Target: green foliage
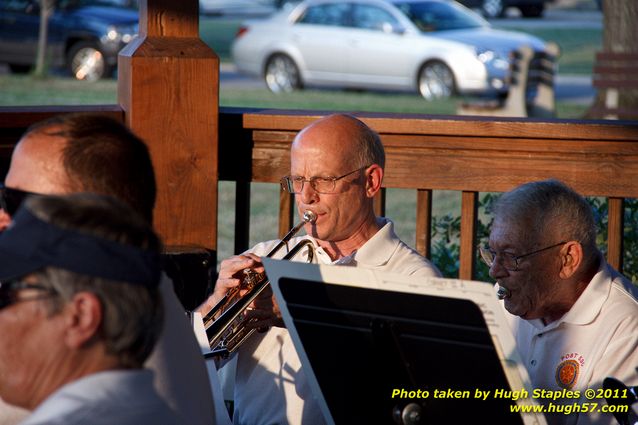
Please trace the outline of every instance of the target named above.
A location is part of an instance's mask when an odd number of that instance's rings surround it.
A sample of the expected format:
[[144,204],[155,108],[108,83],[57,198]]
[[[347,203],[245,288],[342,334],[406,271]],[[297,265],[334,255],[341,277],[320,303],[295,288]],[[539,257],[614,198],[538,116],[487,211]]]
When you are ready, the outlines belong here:
[[[432,230],[432,238],[433,242],[432,251],[432,259],[444,276],[454,278],[458,277],[459,263],[460,217],[450,214],[446,214],[440,217],[433,217]],[[485,193],[480,201],[479,216],[485,216],[489,218],[478,220],[476,228],[478,244],[486,244],[489,237],[489,233],[492,222],[491,214],[492,210],[492,206],[498,198],[499,194]],[[477,251],[475,254],[476,274],[475,279],[483,281],[491,281],[488,271],[488,267],[483,263]]]
[[460,217],[455,217],[450,214],[446,214],[440,217],[434,216],[432,224],[432,261],[437,265],[444,277],[457,277],[459,268],[459,253]]
[[[636,283],[638,282],[638,199],[625,199],[624,218],[623,247],[624,254],[623,259],[623,274]],[[597,240],[597,244],[605,256],[607,252],[608,222],[608,206],[605,198],[590,198],[588,200],[593,209],[596,223],[598,229]]]
[[[460,217],[448,214],[438,217],[433,217],[432,228],[432,260],[446,277],[458,277],[459,263]],[[624,245],[623,272],[629,279],[638,284],[638,199],[629,199],[625,200],[624,233],[623,241]],[[477,225],[477,240],[479,245],[487,243],[492,222],[492,207],[500,194],[486,193],[481,197],[479,209],[479,219]],[[587,198],[592,207],[598,231],[597,244],[603,254],[607,254],[608,218],[608,207],[606,198]],[[475,280],[492,281],[488,273],[488,267],[480,260],[479,252],[475,253],[476,271]]]

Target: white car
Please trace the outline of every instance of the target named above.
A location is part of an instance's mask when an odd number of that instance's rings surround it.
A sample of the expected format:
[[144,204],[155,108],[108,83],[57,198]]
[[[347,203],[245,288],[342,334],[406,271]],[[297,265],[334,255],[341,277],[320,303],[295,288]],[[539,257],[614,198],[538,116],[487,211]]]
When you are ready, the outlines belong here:
[[438,0],[308,0],[263,20],[247,21],[239,30],[232,46],[233,59],[240,72],[264,78],[269,89],[274,92],[286,92],[309,86],[324,86],[369,89],[416,90],[426,99],[444,98],[454,94],[494,95],[506,93],[511,51],[528,44],[536,53],[545,50],[545,43],[538,38],[524,33],[492,29],[482,17],[454,1]]
[[271,0],[199,0],[200,9],[200,13],[204,15],[258,15],[262,16],[271,14],[276,11],[276,3]]

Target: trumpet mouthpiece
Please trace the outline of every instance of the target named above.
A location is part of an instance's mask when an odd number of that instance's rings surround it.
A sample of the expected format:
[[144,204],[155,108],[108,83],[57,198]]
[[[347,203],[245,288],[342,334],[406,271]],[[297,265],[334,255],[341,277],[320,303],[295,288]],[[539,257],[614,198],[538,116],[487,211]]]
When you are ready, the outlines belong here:
[[310,210],[306,210],[304,213],[303,218],[304,222],[314,223],[317,217],[315,213],[314,212]]
[[499,287],[497,291],[497,297],[501,300],[502,300],[510,296],[510,292],[507,288],[500,286]]

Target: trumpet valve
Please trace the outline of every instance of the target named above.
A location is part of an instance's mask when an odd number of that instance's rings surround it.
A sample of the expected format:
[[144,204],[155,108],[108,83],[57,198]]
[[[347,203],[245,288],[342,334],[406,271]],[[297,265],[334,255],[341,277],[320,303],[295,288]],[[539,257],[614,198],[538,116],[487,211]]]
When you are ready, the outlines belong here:
[[258,273],[253,270],[249,268],[245,268],[242,272],[244,276],[241,285],[241,289],[251,290],[262,278],[263,273]]

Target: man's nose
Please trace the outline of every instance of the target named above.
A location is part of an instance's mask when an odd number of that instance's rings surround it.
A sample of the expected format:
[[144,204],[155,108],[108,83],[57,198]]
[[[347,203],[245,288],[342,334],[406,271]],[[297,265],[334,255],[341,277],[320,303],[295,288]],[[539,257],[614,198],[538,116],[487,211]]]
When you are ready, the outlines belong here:
[[305,182],[300,193],[298,195],[303,204],[310,204],[314,203],[318,201],[318,194],[312,186],[310,182]]
[[508,272],[502,264],[502,261],[500,261],[496,257],[489,268],[489,273],[490,277],[496,279],[504,277],[508,275]]

